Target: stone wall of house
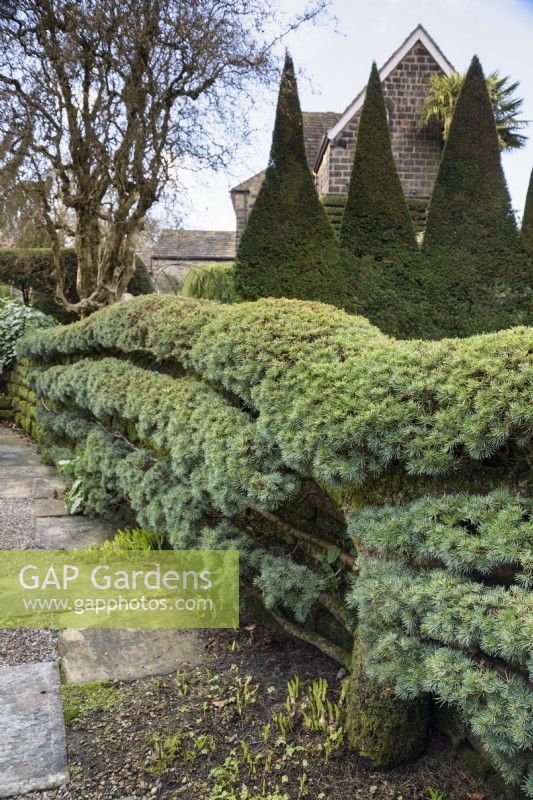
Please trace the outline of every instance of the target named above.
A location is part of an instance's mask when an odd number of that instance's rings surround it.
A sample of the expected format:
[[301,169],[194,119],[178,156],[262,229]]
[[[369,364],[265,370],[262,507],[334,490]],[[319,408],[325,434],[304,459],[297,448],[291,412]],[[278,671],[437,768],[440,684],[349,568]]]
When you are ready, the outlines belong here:
[[316,185],[318,193],[321,197],[330,193],[329,189],[330,183],[330,147],[327,147],[324,153],[318,170],[316,174]]
[[236,225],[237,241],[238,241],[247,223],[252,208],[254,204],[265,176],[265,171],[262,171],[231,190],[231,198],[236,216]]
[[[404,190],[407,196],[426,198],[431,195],[441,153],[440,135],[438,131],[418,131],[417,126],[421,106],[428,93],[430,76],[435,73],[442,74],[440,67],[422,44],[418,41],[383,82],[383,88],[388,110],[393,154]],[[359,118],[359,111],[330,146],[329,161],[329,171],[318,175],[318,189],[321,194],[346,194],[353,162]]]

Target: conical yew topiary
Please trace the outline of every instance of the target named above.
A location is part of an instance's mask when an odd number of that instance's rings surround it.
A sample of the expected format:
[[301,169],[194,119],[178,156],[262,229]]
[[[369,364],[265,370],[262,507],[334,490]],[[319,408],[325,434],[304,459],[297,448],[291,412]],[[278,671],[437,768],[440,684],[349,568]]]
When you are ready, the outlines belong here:
[[483,71],[478,58],[474,56],[458,99],[435,185],[428,215],[423,248],[428,261],[425,273],[427,294],[433,313],[436,336],[463,336],[506,328],[530,320],[530,280],[528,263],[520,247],[515,220],[501,164],[495,121]]
[[307,162],[304,141],[302,116],[292,58],[287,53],[281,81],[269,165],[263,182],[238,248],[235,270],[236,289],[247,300],[267,296],[319,300],[341,306],[344,302],[345,294],[338,258],[338,242],[319,198]]
[[533,170],[532,170],[529,183],[522,222],[521,233],[521,242],[523,248],[529,256],[533,258]]
[[358,127],[356,148],[346,204],[340,230],[341,249],[358,256],[371,255],[381,258],[401,249],[405,252],[416,250],[416,240],[412,221],[397,171],[392,152],[385,102],[378,69],[373,63]]
[[413,303],[417,300],[415,287],[411,286],[410,274],[413,262],[419,255],[414,228],[393,157],[385,102],[378,69],[373,63],[358,127],[356,149],[346,205],[340,228],[340,244],[342,265],[349,282],[354,300],[351,307],[366,316],[388,334],[406,335],[413,312]]

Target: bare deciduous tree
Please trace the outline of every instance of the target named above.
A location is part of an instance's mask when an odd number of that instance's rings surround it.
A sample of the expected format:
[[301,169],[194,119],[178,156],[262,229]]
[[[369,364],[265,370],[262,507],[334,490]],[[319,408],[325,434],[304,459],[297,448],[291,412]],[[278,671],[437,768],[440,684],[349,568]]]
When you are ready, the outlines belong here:
[[[147,212],[157,200],[176,166],[185,161],[213,165],[224,164],[229,151],[220,131],[234,130],[244,95],[251,98],[253,87],[271,80],[274,47],[286,33],[320,14],[328,0],[315,0],[295,18],[287,21],[273,0],[23,0],[0,2],[0,174],[41,187],[40,201],[48,235],[51,239],[57,294],[65,308],[82,316],[115,301],[123,292],[134,270],[133,242]],[[78,260],[77,288],[79,303],[67,300],[59,251],[67,233],[74,237]]]

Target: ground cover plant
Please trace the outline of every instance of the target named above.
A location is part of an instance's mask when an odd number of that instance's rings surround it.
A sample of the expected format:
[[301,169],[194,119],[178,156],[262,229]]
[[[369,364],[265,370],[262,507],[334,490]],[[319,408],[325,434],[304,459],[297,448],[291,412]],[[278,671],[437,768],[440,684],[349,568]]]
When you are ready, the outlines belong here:
[[448,705],[507,781],[531,791],[531,617],[531,503],[528,499],[532,425],[532,331],[528,328],[441,342],[402,342],[387,338],[365,320],[317,303],[273,299],[235,305],[152,295],[101,312],[73,325],[26,338],[19,350],[23,358],[13,376],[13,392],[29,392],[25,407],[50,459],[70,459],[73,478],[80,481],[82,511],[132,513],[138,525],[163,533],[174,547],[238,548],[241,552],[243,593],[278,628],[313,645],[352,671],[347,701],[346,740],[371,763],[384,767],[418,756],[426,746],[430,698]]
[[[497,800],[499,787],[487,777],[473,777],[466,763],[467,753],[454,753],[437,732],[433,735],[427,754],[418,762],[386,772],[375,770],[352,754],[343,733],[345,701],[344,692],[345,676],[338,666],[309,646],[298,643],[246,619],[239,631],[199,632],[205,651],[204,663],[192,668],[185,665],[171,675],[142,679],[131,683],[93,684],[63,689],[71,779],[68,790],[72,799],[127,796],[137,798],[151,795],[167,800],[183,797],[201,800],[271,800],[344,800],[350,798],[389,800]],[[61,800],[61,790],[48,792],[49,800]]]

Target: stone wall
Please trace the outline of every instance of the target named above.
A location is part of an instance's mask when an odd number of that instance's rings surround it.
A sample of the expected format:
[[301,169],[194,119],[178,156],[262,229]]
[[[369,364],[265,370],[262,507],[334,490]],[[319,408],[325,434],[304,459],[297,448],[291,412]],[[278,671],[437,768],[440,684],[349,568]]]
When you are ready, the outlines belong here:
[[[393,153],[405,193],[409,196],[426,198],[431,195],[441,153],[440,135],[438,131],[421,132],[417,128],[420,108],[428,93],[430,76],[435,73],[443,74],[440,67],[422,44],[418,41],[385,80],[383,85],[388,111]],[[330,143],[328,181],[324,170],[320,170],[318,176],[318,189],[321,194],[346,194],[348,187],[354,156],[360,111],[358,112],[334,141]]]
[[327,147],[321,160],[319,168],[316,174],[316,184],[318,193],[321,197],[329,194],[330,178],[330,147]]
[[252,208],[254,204],[264,179],[266,171],[262,171],[231,190],[231,198],[236,216],[236,224],[237,242],[246,226]]
[[175,293],[183,282],[189,272],[196,262],[181,260],[177,259],[173,260],[161,260],[153,258],[152,261],[152,277],[156,290],[165,293]]

